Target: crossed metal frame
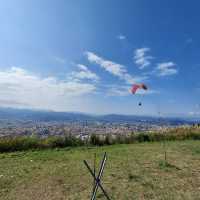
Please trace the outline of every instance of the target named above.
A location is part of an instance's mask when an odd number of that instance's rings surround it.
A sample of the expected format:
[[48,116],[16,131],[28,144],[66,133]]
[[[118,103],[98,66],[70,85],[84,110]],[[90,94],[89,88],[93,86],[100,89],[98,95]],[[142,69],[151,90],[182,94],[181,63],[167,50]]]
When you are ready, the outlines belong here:
[[107,199],[107,200],[111,200],[106,192],[103,187],[101,183],[101,180],[105,166],[107,158],[107,155],[105,151],[103,158],[101,162],[100,168],[98,174],[97,178],[95,174],[89,165],[86,160],[83,161],[88,170],[94,179],[95,180],[95,184],[91,198],[91,200],[95,200],[96,198],[96,196],[98,189],[99,186],[102,191],[104,195]]

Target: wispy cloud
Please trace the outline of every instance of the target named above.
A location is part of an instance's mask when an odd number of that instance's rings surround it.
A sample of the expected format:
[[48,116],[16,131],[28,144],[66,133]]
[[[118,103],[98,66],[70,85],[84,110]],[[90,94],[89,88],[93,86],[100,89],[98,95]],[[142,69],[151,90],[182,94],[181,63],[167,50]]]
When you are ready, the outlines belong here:
[[175,68],[176,64],[172,62],[163,62],[165,63],[161,63],[157,64],[156,73],[158,76],[167,76],[174,75],[178,73],[178,70]]
[[200,112],[198,111],[192,111],[188,113],[190,116],[195,117],[199,117],[200,116]]
[[99,56],[92,52],[87,52],[85,53],[89,62],[97,64],[105,70],[111,74],[119,78],[129,84],[135,83],[145,79],[147,77],[134,77],[130,75],[127,71],[126,67],[125,66],[114,62],[109,60],[107,60]]
[[55,61],[61,64],[65,64],[66,62],[67,61],[63,58],[56,56],[54,58]]
[[44,78],[19,67],[13,67],[5,71],[0,71],[0,106],[29,107],[33,108],[52,109],[58,109],[62,107],[63,110],[66,106],[66,103],[70,98],[92,93],[96,90],[96,86],[94,84],[86,83],[74,80],[59,80],[55,77],[46,77]]
[[186,44],[190,44],[193,43],[193,39],[191,38],[187,38],[189,39],[186,39],[185,43],[186,41]]
[[80,64],[77,65],[77,66],[79,70],[80,71],[72,72],[71,74],[71,78],[74,79],[81,80],[85,79],[93,81],[98,81],[100,80],[99,76],[95,73],[89,70],[87,66]]
[[150,61],[154,58],[151,56],[147,55],[147,54],[150,50],[151,49],[146,47],[144,48],[140,48],[135,50],[134,53],[134,60],[136,65],[139,66],[139,69],[143,69],[151,64],[151,62]]
[[125,40],[126,38],[126,36],[121,34],[117,36],[117,39],[121,40]]
[[127,96],[131,94],[130,91],[130,87],[126,85],[122,86],[116,85],[109,85],[106,89],[106,95],[109,96]]

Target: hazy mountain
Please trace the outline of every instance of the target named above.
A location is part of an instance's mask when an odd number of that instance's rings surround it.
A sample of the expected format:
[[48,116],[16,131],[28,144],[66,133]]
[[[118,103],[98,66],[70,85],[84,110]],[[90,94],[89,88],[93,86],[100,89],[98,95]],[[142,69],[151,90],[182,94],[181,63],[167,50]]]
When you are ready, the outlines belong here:
[[162,118],[149,116],[123,115],[116,114],[102,115],[94,115],[82,113],[70,112],[58,112],[50,111],[34,110],[22,109],[4,108],[0,108],[0,120],[6,120],[10,121],[21,120],[26,121],[43,122],[47,122],[56,121],[60,122],[81,121],[94,121],[122,123],[146,122],[147,123],[162,123],[174,125],[183,124],[193,123],[196,119],[183,118],[163,117]]

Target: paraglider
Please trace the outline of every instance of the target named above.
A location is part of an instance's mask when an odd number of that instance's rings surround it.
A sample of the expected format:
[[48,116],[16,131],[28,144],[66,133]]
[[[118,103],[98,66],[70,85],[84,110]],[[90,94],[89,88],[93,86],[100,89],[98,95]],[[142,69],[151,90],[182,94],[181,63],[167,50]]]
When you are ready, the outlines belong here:
[[[144,84],[133,84],[131,89],[131,93],[133,94],[137,94],[136,93],[138,89],[148,90],[148,87]],[[142,102],[140,102],[139,101],[138,106],[142,106]]]
[[146,85],[144,84],[133,84],[131,90],[132,94],[135,94],[139,88],[140,89],[147,90],[148,89]]

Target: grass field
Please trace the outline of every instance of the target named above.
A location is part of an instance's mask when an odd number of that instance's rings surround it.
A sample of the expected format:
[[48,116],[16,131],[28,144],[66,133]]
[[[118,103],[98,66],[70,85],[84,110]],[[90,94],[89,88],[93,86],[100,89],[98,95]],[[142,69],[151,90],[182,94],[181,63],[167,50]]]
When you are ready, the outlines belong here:
[[[117,145],[94,148],[89,149],[85,147],[60,149],[37,151],[31,151],[8,153],[4,153],[0,154],[0,200],[88,200],[91,193],[93,181],[83,163],[83,158],[92,163],[94,152],[96,152],[99,161],[105,150],[108,154],[108,158],[105,171],[103,178],[103,184],[105,188],[110,195],[111,199],[120,200],[145,199],[171,199],[181,200],[200,199],[200,141],[182,141],[180,142],[167,142],[167,153],[168,165],[163,164],[164,159],[163,144],[158,142],[152,143],[145,143],[125,145]],[[105,199],[100,191],[98,191],[97,199]]]

